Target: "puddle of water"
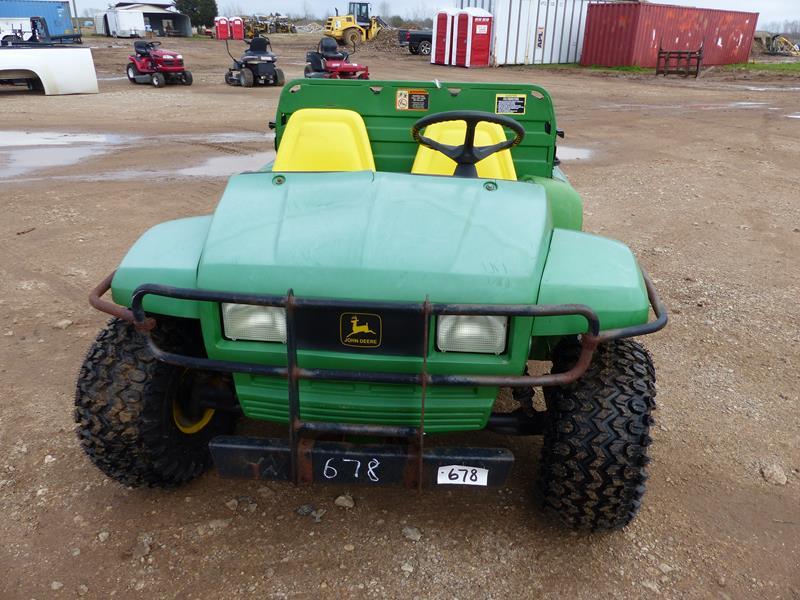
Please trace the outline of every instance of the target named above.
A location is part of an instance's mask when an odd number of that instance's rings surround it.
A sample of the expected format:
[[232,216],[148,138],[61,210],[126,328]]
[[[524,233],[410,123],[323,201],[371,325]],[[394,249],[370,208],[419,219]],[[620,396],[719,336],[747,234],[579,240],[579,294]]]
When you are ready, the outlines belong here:
[[29,172],[48,168],[72,165],[86,158],[107,152],[110,146],[122,143],[124,136],[104,134],[81,134],[57,132],[0,131],[0,178],[16,177]]
[[[743,87],[744,90],[761,92],[768,91],[785,92],[800,91],[800,87],[792,87],[770,86],[765,86],[761,87],[755,86],[743,86]],[[736,86],[737,87],[742,87],[742,86]]]
[[[141,136],[131,135],[94,134],[49,132],[0,131],[0,178],[15,177],[50,168],[73,165],[85,159],[129,146]],[[173,171],[134,171],[124,170],[81,176],[65,176],[71,180],[127,180],[142,177],[226,177],[243,171],[259,169],[275,158],[273,150],[249,155],[222,156],[210,158],[203,164]],[[166,141],[194,141],[207,143],[230,144],[246,142],[264,143],[269,148],[275,133],[245,131],[204,134],[166,134],[149,138]]]
[[741,101],[739,102],[734,102],[729,104],[730,107],[737,108],[752,108],[765,106],[769,104],[765,102],[755,102]]
[[42,146],[61,146],[79,144],[100,144],[117,143],[122,140],[121,136],[102,134],[81,134],[56,132],[0,131],[0,148],[9,147]]
[[249,155],[241,156],[234,155],[230,156],[221,156],[209,158],[204,164],[197,166],[180,169],[174,172],[175,176],[204,177],[226,177],[246,171],[259,170],[275,158],[275,152],[262,152]]
[[96,146],[78,146],[68,149],[57,147],[24,148],[5,153],[0,151],[0,156],[5,155],[6,159],[4,164],[0,168],[0,178],[15,177],[30,171],[47,168],[72,165],[97,153]]
[[227,132],[223,133],[216,133],[203,136],[198,136],[192,135],[186,139],[192,139],[203,140],[214,143],[252,142],[264,142],[274,139],[274,133],[269,132]]
[[592,156],[593,152],[589,149],[572,147],[560,145],[557,148],[557,156],[561,161],[584,160],[589,160]]
[[98,82],[99,81],[110,81],[123,80],[127,79],[127,76],[107,76],[105,77],[97,77]]
[[793,114],[787,115],[788,118],[799,119],[800,119],[800,113],[795,113],[797,114]]

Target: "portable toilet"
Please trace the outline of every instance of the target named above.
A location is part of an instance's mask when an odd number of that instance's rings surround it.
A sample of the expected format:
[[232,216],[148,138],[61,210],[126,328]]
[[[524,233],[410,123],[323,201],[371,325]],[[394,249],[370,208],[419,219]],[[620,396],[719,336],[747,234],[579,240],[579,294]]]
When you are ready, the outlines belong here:
[[215,17],[214,21],[214,25],[215,37],[218,39],[229,39],[230,37],[229,20],[225,17]]
[[229,22],[230,26],[231,39],[238,40],[244,40],[244,23],[242,17],[231,17]]
[[447,65],[452,64],[452,36],[456,11],[446,9],[438,12],[433,19],[431,64]]
[[489,66],[490,62],[493,18],[491,12],[478,8],[472,7],[460,10],[455,16],[453,28],[453,65],[465,67],[482,67]]

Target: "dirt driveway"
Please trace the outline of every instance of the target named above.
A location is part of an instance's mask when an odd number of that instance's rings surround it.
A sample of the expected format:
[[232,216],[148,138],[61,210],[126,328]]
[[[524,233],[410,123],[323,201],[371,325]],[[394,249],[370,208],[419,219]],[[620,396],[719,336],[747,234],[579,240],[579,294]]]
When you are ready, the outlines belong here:
[[[133,241],[155,222],[212,211],[229,174],[265,163],[272,146],[264,132],[276,108],[278,89],[232,89],[222,82],[228,59],[220,42],[171,40],[167,46],[183,52],[196,77],[193,88],[132,86],[123,77],[128,43],[115,49],[105,40],[92,42],[102,92],[95,96],[47,97],[0,90],[0,178],[3,188],[0,227],[0,519],[0,598],[259,597],[519,598],[526,597],[800,598],[800,417],[797,409],[800,354],[800,80],[733,81],[723,77],[686,82],[522,69],[456,71],[430,66],[420,57],[361,52],[375,78],[536,81],[551,90],[566,138],[564,168],[586,201],[586,229],[629,242],[654,279],[672,313],[670,328],[646,340],[658,368],[658,410],[649,487],[642,513],[625,531],[600,536],[568,533],[541,513],[534,498],[539,439],[510,440],[518,462],[508,486],[502,490],[408,493],[393,489],[310,487],[222,480],[213,472],[179,491],[128,490],[103,477],[84,456],[72,430],[73,383],[85,352],[105,318],[87,307],[86,292],[116,265]],[[318,38],[307,35],[272,39],[288,77],[302,76],[304,53]],[[304,503],[328,510],[318,523],[295,512]],[[334,498],[349,491],[356,501],[352,510],[334,506]],[[419,529],[417,542],[403,533],[404,526]],[[489,445],[505,441],[490,434],[478,436]]]

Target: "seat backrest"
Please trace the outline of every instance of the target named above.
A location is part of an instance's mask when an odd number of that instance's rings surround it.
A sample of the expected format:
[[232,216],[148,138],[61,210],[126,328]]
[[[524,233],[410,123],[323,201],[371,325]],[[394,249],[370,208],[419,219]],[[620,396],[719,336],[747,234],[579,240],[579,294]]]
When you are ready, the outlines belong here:
[[149,49],[150,49],[148,41],[139,40],[134,42],[134,49],[136,54],[143,56],[149,55]]
[[260,36],[256,36],[258,37],[254,37],[250,43],[248,51],[252,53],[267,53],[267,47],[269,43],[268,39]]
[[326,59],[341,60],[345,60],[347,55],[346,53],[340,52],[336,41],[332,38],[328,37],[324,37],[320,41],[318,49],[319,53]]
[[376,171],[372,150],[366,128],[362,117],[354,111],[342,109],[301,109],[294,112],[286,124],[273,166],[273,171],[295,172],[300,171],[313,172],[358,171]]
[[[453,175],[456,167],[456,162],[439,152],[420,145],[410,172],[417,174],[440,175]],[[476,164],[478,177],[483,178],[510,180],[516,180],[517,176],[510,150],[503,150],[488,157]],[[463,145],[467,125],[462,121],[451,121],[429,125],[423,133],[427,137],[444,144],[451,145]],[[475,136],[475,146],[488,146],[505,141],[507,138],[502,127],[493,123],[482,122],[477,125]]]

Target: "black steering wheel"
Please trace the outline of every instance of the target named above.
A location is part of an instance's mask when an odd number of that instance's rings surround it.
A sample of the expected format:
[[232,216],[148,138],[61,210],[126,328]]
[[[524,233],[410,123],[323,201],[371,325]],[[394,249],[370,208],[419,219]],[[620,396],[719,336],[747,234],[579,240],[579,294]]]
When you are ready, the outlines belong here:
[[[482,111],[449,111],[428,115],[420,119],[412,126],[411,133],[415,141],[423,146],[433,149],[443,154],[457,163],[454,175],[458,177],[477,178],[477,169],[475,164],[493,154],[513,147],[521,143],[525,135],[525,131],[521,124],[512,118]],[[455,146],[440,143],[420,134],[420,130],[433,124],[452,121],[464,121],[466,125],[464,144]],[[513,139],[486,146],[474,146],[476,126],[481,122],[487,122],[500,125],[513,131],[516,135]]]

